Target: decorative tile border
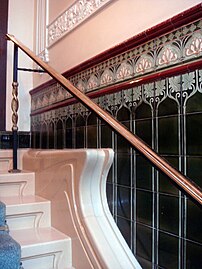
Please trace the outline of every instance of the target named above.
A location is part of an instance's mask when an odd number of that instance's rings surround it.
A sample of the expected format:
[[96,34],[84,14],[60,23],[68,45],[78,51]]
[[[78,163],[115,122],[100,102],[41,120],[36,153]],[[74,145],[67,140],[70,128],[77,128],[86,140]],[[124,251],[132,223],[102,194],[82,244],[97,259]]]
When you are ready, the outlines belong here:
[[75,3],[66,10],[50,24],[48,26],[48,48],[60,39],[65,35],[74,29],[103,7],[107,4],[113,0],[76,0]]
[[[161,24],[165,30],[170,30],[170,25],[178,25],[178,29],[172,26],[173,30],[165,33],[160,36],[155,33],[163,30],[159,25],[147,30],[148,36],[152,36],[157,35],[154,39],[147,38],[147,42],[143,42],[146,32],[124,42],[123,46],[119,46],[112,49],[111,54],[107,52],[97,57],[100,59],[94,58],[87,62],[82,69],[80,65],[75,72],[75,70],[67,72],[64,75],[78,88],[83,92],[90,94],[92,92],[101,91],[105,88],[112,88],[117,85],[122,85],[127,83],[127,81],[140,79],[143,76],[154,75],[158,72],[163,72],[170,68],[179,67],[186,63],[191,63],[202,57],[202,21],[198,19],[202,11],[202,5],[198,5],[193,8],[175,17]],[[32,100],[32,104],[31,108],[32,112],[53,106],[71,98],[71,95],[59,85],[51,81],[44,85],[31,91]],[[139,42],[138,45],[132,46],[133,43],[136,44],[139,36],[143,43]],[[185,17],[190,23],[183,25]],[[198,18],[194,22],[193,18]]]

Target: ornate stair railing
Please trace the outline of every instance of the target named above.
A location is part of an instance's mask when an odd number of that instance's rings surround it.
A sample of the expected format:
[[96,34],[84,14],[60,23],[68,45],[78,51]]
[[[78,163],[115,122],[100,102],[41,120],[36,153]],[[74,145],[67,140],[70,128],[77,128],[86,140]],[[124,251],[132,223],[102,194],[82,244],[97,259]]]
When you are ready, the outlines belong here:
[[[14,36],[7,34],[6,36],[8,40],[12,41],[15,45],[15,47],[18,47],[25,53],[44,70],[62,86],[76,98],[85,106],[96,114],[100,118],[106,123],[116,132],[126,139],[130,144],[133,147],[146,157],[152,164],[165,174],[173,181],[178,185],[178,187],[184,191],[186,195],[190,196],[193,200],[202,205],[202,192],[199,186],[197,185],[174,168],[164,159],[147,145],[139,138],[133,134],[109,114],[91,100],[88,96],[84,94],[78,89],[68,80],[63,76],[55,71],[54,69],[44,62],[33,53],[30,49],[25,46],[18,40]],[[137,82],[136,81],[132,81],[133,85]]]

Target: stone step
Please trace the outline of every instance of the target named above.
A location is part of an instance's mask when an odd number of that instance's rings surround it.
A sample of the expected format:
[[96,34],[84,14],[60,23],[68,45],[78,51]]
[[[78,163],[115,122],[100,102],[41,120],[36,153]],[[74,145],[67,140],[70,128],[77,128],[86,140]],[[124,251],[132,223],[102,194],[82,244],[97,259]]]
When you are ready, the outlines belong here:
[[0,171],[0,199],[1,201],[2,197],[11,196],[17,196],[34,195],[35,193],[35,175],[33,172],[23,171],[22,172],[13,174],[6,171]]
[[49,227],[49,228],[24,229],[18,230],[14,230],[10,232],[11,236],[21,245],[22,255],[22,264],[24,269],[60,269],[71,268],[72,262],[72,258],[71,239],[67,236],[53,228]]
[[29,195],[31,196],[25,195],[27,196],[13,196],[1,197],[1,201],[6,205],[6,219],[10,230],[25,229],[35,228],[40,227],[49,227],[51,226],[50,205],[50,201],[49,201],[45,199],[34,195]]

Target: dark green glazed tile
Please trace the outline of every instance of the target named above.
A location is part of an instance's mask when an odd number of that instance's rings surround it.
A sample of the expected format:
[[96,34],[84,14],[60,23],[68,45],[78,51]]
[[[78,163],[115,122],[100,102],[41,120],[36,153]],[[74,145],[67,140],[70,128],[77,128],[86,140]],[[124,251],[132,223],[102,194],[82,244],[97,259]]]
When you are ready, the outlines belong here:
[[202,138],[201,140],[202,134],[202,113],[198,114],[187,115],[186,119],[187,121],[187,134],[186,132],[187,140],[187,154],[190,155],[197,155],[201,156],[202,154]]
[[172,99],[171,99],[167,97],[162,103],[161,102],[158,108],[158,114],[159,118],[160,116],[177,115],[178,113],[178,111],[177,102]]
[[149,161],[142,157],[143,156],[137,155],[136,156],[136,163],[135,167],[136,175],[136,184],[137,188],[146,189],[147,189],[151,190],[152,186],[152,166]]
[[176,117],[165,117],[163,118],[158,118],[158,141],[159,153],[162,154],[178,154],[178,142],[179,144],[178,137],[178,118]]
[[63,127],[62,121],[58,121],[56,129],[57,131],[56,130],[57,136],[57,149],[62,149],[63,147],[64,132]]
[[201,269],[202,267],[202,245],[198,245],[193,242],[188,242],[187,240],[186,247],[187,247],[186,251],[187,255],[186,257],[187,269]]
[[193,201],[188,200],[187,211],[187,238],[200,243],[202,244],[202,231],[201,227],[202,223],[202,208],[192,202]]
[[43,126],[42,124],[41,133],[41,147],[42,149],[46,149],[48,147],[47,142],[47,135],[48,137],[47,127],[45,123]]
[[84,148],[85,134],[85,128],[83,127],[77,127],[76,130],[76,148]]
[[122,186],[117,186],[117,213],[118,215],[127,219],[130,219],[131,217],[131,190],[130,188],[120,187]]
[[171,235],[170,235],[160,232],[159,235],[159,266],[160,266],[166,269],[179,269],[178,266],[178,238]]
[[111,128],[105,125],[102,125],[101,128],[101,147],[104,148],[110,148],[114,147],[112,145],[112,132]]
[[152,146],[152,121],[150,120],[139,120],[141,121],[136,121],[135,124],[135,134],[140,138],[147,144],[150,146]]
[[117,224],[119,229],[126,241],[129,247],[131,247],[131,227],[132,223],[128,220],[124,219],[120,217],[117,217]]
[[[159,174],[159,191],[163,193],[165,193],[177,195],[179,194],[179,190],[178,189],[173,183],[171,179],[167,176],[161,172]],[[178,165],[179,161],[178,162],[178,157],[174,157],[166,156],[164,157],[173,167],[178,169]]]
[[151,108],[148,104],[142,103],[140,106],[139,105],[135,111],[135,120],[149,118],[153,117],[152,116]]
[[97,148],[97,126],[87,126],[87,147],[90,148]]
[[68,129],[70,128],[66,129],[66,148],[72,148],[73,142],[72,144],[73,140],[72,142],[73,135],[72,134],[72,129]]
[[187,157],[187,174],[189,178],[199,186],[202,187],[202,179],[201,175],[202,161],[202,157]]
[[124,154],[117,154],[117,183],[120,185],[130,186],[131,184],[131,164],[130,155]]
[[137,220],[137,221],[142,223],[144,224],[151,225],[152,223],[152,203],[153,199],[152,197],[152,193],[147,191],[143,191],[137,190],[136,196]]
[[160,195],[159,198],[159,221],[160,229],[167,232],[178,235],[179,231],[179,199],[175,197],[163,195]]
[[96,117],[95,113],[91,113],[87,120],[87,124],[88,126],[91,125],[97,125],[97,115]]
[[50,149],[54,148],[54,127],[53,123],[50,123],[49,126],[48,137],[49,135],[48,139],[49,143],[49,147]]
[[118,111],[117,116],[117,120],[122,122],[125,121],[129,121],[131,117],[131,113],[127,108],[123,107]]
[[188,113],[197,112],[201,112],[202,110],[202,94],[198,92],[196,93],[195,93],[192,97],[188,99],[186,107],[186,112]]
[[136,254],[140,257],[144,259],[149,262],[153,261],[152,260],[152,229],[144,226],[140,224],[137,224],[136,227]]

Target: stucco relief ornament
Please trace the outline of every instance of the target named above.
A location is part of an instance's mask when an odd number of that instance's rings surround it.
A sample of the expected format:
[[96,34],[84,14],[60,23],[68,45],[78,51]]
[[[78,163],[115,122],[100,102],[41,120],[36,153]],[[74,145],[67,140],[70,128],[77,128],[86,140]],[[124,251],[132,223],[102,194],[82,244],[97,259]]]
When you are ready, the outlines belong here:
[[62,14],[58,17],[47,27],[48,29],[48,47],[50,46],[61,38],[66,34],[71,31],[77,26],[81,23],[83,22],[90,16],[112,0],[76,0],[73,5],[69,8]]

